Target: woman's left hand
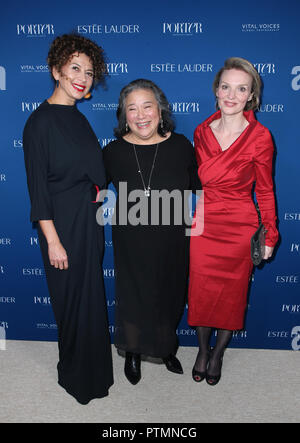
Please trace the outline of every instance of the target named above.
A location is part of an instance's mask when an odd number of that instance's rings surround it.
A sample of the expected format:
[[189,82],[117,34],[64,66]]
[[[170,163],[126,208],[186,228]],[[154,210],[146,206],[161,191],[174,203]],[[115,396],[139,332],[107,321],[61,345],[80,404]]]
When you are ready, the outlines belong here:
[[266,260],[270,258],[271,257],[273,253],[274,247],[266,246],[265,247],[265,251],[263,259]]

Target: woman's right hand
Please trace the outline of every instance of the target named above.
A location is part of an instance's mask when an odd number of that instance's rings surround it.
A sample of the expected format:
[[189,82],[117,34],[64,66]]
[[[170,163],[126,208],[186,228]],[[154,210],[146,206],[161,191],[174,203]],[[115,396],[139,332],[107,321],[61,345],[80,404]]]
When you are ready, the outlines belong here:
[[39,220],[39,224],[48,244],[48,253],[50,264],[56,268],[61,270],[68,269],[68,257],[66,252],[60,241],[60,240],[53,222],[53,220]]
[[60,242],[50,242],[48,245],[48,252],[50,264],[56,268],[61,270],[65,270],[68,269],[68,257],[66,252],[64,248]]

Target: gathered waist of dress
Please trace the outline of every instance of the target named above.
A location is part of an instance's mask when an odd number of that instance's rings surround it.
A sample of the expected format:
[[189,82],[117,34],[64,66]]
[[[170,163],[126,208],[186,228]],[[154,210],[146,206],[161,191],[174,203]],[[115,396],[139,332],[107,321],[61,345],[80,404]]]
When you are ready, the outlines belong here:
[[204,199],[205,203],[207,203],[219,201],[244,201],[248,202],[253,201],[252,199],[251,192],[247,191],[234,190],[224,189],[208,188],[210,187],[203,187],[203,191]]

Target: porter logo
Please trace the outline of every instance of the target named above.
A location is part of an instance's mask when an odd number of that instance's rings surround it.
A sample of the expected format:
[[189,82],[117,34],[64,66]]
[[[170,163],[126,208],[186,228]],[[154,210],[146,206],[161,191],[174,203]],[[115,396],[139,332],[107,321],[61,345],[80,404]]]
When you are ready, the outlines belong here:
[[50,306],[51,304],[50,297],[44,296],[40,297],[42,296],[34,296],[33,300],[34,302],[34,304],[38,304],[46,306]]
[[263,75],[268,74],[275,74],[275,64],[271,63],[253,63],[254,66],[259,74]]
[[113,268],[104,268],[103,271],[104,278],[114,278],[115,274],[115,272]]
[[293,252],[294,252],[294,251],[299,253],[300,251],[300,244],[293,243],[292,242],[290,251]]
[[129,73],[128,72],[128,68],[127,63],[126,63],[120,62],[122,63],[107,63],[106,65],[108,74],[117,75],[126,73],[125,74]]
[[[115,138],[98,138],[98,141],[100,145],[102,148],[106,146],[110,142],[115,140]],[[116,110],[118,106],[118,104],[116,104],[114,110]]]
[[27,112],[25,111],[32,112],[38,108],[40,106],[41,102],[21,102],[22,112]]
[[202,29],[202,23],[198,22],[178,22],[176,23],[163,23],[163,34],[180,35],[186,35],[188,36],[200,34],[203,32]]
[[200,112],[200,107],[198,102],[172,102],[174,103],[170,103],[170,108],[173,114],[185,114],[196,113]]
[[47,35],[54,35],[54,25],[52,24],[17,24],[17,35],[23,35],[27,37],[44,37]]

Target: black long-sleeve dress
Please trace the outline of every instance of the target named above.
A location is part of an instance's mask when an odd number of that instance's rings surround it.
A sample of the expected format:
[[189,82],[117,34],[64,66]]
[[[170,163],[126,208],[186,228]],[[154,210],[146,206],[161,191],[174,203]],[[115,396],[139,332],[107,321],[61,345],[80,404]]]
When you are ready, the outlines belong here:
[[[163,358],[176,351],[177,347],[176,328],[181,317],[186,299],[188,270],[189,238],[184,233],[188,225],[184,221],[183,210],[173,204],[174,200],[170,199],[170,211],[164,204],[165,215],[170,215],[170,225],[164,225],[162,207],[159,217],[151,202],[151,198],[144,196],[148,206],[148,220],[137,210],[136,218],[149,224],[121,225],[127,216],[135,213],[135,202],[127,202],[127,210],[126,217],[121,208],[131,191],[144,189],[138,169],[133,145],[121,138],[107,145],[103,150],[105,166],[108,180],[112,182],[118,193],[117,198],[115,220],[112,229],[116,280],[115,329],[114,342],[117,348],[158,358]],[[164,190],[172,192],[177,190],[183,201],[184,190],[197,189],[201,187],[197,174],[197,166],[193,146],[183,135],[172,133],[170,137],[159,144],[151,181],[151,193]],[[144,180],[147,185],[157,145],[135,145]],[[126,183],[127,191],[120,191],[119,186],[122,181]],[[158,224],[151,224],[151,210]],[[179,224],[174,224],[176,217]]]
[[100,398],[107,395],[109,387],[113,384],[112,361],[102,270],[101,266],[104,246],[103,228],[96,223],[97,204],[94,203],[94,184],[101,188],[105,187],[105,174],[102,157],[102,152],[95,135],[85,117],[73,106],[50,104],[45,100],[31,115],[24,128],[23,143],[28,186],[31,202],[31,222],[52,219],[61,242],[67,253],[69,266],[68,270],[59,270],[50,265],[48,254],[48,244],[39,226],[38,229],[39,239],[51,301],[58,328],[59,361],[58,366],[58,383],[80,403],[85,404],[94,398]]

